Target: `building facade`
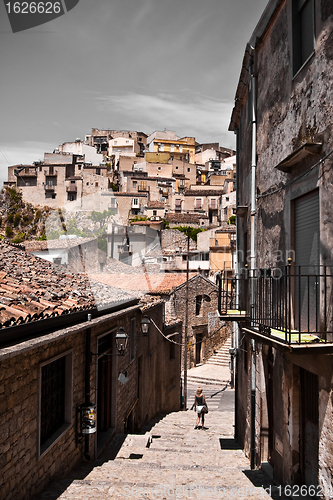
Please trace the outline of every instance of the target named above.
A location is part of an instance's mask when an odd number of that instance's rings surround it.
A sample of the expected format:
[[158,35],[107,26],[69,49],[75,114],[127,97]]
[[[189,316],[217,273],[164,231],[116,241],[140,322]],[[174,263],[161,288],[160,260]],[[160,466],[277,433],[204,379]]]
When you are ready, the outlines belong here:
[[[174,321],[165,326],[163,301],[139,303],[138,299],[127,299],[125,293],[100,284],[92,295],[89,282],[82,272],[78,275],[17,249],[1,244],[0,370],[1,376],[0,406],[1,432],[0,439],[1,457],[0,497],[7,500],[32,499],[42,491],[53,478],[68,473],[79,461],[95,459],[115,433],[135,433],[145,423],[156,415],[180,409],[180,349],[164,337],[172,333],[174,339],[180,340],[181,324]],[[118,333],[127,334],[129,343],[121,356],[114,339]],[[95,306],[98,289],[107,300],[102,309]],[[147,337],[140,329],[143,317],[149,318],[150,324]]]
[[333,174],[332,105],[328,92],[333,82],[332,60],[333,6],[330,0],[270,0],[246,48],[229,130],[237,133],[237,236],[238,274],[222,291],[222,297],[229,299],[224,308],[224,318],[234,308],[247,315],[239,324],[239,334],[236,340],[236,434],[251,459],[252,469],[267,463],[276,483],[303,486],[303,491],[327,498],[332,497],[333,479],[331,464],[333,459],[331,414],[333,409],[332,362],[333,347],[332,340],[333,323],[332,310],[332,211],[331,206]]

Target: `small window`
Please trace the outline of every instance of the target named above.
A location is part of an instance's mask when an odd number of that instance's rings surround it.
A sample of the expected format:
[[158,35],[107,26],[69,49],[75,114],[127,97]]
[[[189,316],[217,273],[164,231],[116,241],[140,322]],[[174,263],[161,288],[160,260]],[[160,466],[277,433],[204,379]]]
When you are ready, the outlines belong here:
[[40,404],[39,423],[39,451],[41,456],[51,445],[54,441],[70,427],[72,416],[72,353],[70,352],[43,364],[40,368],[40,379],[39,400]]
[[52,193],[51,197],[52,199],[56,199],[56,193]]
[[314,0],[292,0],[292,30],[293,52],[293,71],[294,76],[312,54],[314,50],[315,38],[314,7]]
[[133,188],[136,188],[137,186],[137,181],[133,181]]
[[153,210],[153,216],[157,216],[157,210]]
[[160,165],[158,168],[159,172],[161,169]]
[[98,187],[98,182],[95,182],[95,187]]
[[197,295],[199,296],[196,296],[196,316],[197,316],[201,315],[201,311],[203,298],[201,295]]
[[189,172],[192,170],[189,168],[186,170]]

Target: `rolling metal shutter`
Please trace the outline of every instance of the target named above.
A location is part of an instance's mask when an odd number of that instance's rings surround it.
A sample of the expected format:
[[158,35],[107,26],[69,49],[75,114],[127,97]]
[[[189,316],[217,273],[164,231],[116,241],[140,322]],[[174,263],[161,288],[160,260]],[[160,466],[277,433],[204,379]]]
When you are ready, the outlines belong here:
[[295,200],[294,210],[295,216],[295,271],[296,275],[295,280],[295,326],[298,331],[317,331],[319,324],[319,288],[320,290],[319,266],[319,191],[314,191]]
[[[299,266],[313,266],[317,267],[319,264],[319,195],[318,190],[307,195],[301,197],[295,200],[295,243],[296,265]],[[307,268],[304,272],[310,272]]]

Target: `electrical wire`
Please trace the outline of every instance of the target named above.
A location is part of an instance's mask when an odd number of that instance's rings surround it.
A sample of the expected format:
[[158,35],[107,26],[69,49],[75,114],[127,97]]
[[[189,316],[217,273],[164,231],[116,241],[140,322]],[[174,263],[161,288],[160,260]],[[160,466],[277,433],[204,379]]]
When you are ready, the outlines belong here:
[[[174,344],[181,346],[185,346],[187,344],[178,342],[172,340],[161,331],[152,318],[150,318],[150,320],[158,331],[165,339]],[[196,342],[198,344],[211,338],[223,328],[227,325],[224,323],[215,331],[210,335],[201,340],[202,341]]]
[[281,191],[285,189],[297,181],[308,175],[315,168],[326,160],[333,152],[333,150],[332,150],[316,163],[308,170],[291,181],[280,187],[272,191],[265,193],[257,195],[256,199],[258,200],[259,199],[276,193]]

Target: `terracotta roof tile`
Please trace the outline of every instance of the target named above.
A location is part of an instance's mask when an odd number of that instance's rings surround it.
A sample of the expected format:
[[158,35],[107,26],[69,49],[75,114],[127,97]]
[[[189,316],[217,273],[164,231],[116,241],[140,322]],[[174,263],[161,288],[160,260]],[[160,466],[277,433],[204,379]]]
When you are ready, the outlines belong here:
[[87,310],[100,306],[112,305],[122,300],[132,299],[134,294],[130,294],[113,287],[114,278],[108,285],[95,282],[83,273],[77,274],[69,272],[60,266],[53,264],[0,241],[0,329],[28,322],[83,310]]

